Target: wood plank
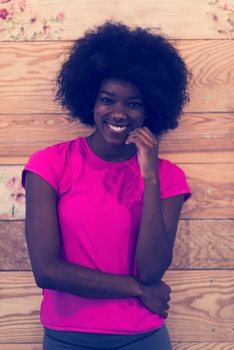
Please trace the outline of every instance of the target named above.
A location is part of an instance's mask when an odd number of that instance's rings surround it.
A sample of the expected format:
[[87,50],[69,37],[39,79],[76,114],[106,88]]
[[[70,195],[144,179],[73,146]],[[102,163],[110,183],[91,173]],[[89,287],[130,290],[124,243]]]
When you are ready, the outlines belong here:
[[25,231],[25,221],[0,221],[0,249],[1,253],[0,258],[0,270],[31,270],[31,265],[29,259],[26,243],[24,231]]
[[[168,271],[165,278],[166,282],[171,286],[173,291],[171,301],[170,315],[167,322],[172,341],[177,342],[234,342],[234,336],[233,328],[234,302],[233,296],[234,290],[234,277],[232,271]],[[39,323],[39,316],[38,311],[41,298],[39,289],[35,287],[31,272],[0,272],[1,282],[2,280],[0,291],[0,325],[2,331],[0,335],[0,343],[33,343],[41,341],[42,333],[42,328]]]
[[73,120],[64,114],[45,114],[18,115],[14,114],[12,115],[0,115],[0,159],[4,158],[19,157],[25,157],[26,160],[30,154],[31,154],[37,150],[47,146],[76,138],[82,136],[86,136],[92,133],[94,129],[82,124],[78,120]]
[[0,219],[3,220],[7,219],[7,220],[11,219],[15,220],[19,219],[23,219],[25,216],[25,192],[21,185],[21,174],[23,167],[21,166],[6,166],[4,167],[0,167],[0,194],[1,192],[0,201]]
[[201,0],[196,1],[196,2],[183,0],[178,2],[174,2],[170,0],[163,1],[157,0],[147,1],[147,7],[142,0],[132,1],[126,4],[121,0],[121,20],[130,21],[130,13],[132,21],[131,23],[152,28],[159,29],[167,34],[177,38],[195,39],[199,38],[233,38],[233,25],[229,22],[229,18],[232,18],[234,6],[233,1],[209,1],[205,2]]
[[[232,219],[234,216],[234,202],[232,192],[234,181],[233,175],[234,171],[234,163],[230,164],[180,164],[181,168],[185,171],[189,185],[193,194],[191,199],[186,202],[183,209],[181,218],[192,219],[215,219]],[[0,192],[2,195],[0,198],[0,220],[17,220],[24,219],[25,208],[24,191],[20,183],[21,174],[23,166],[0,166]]]
[[[57,103],[53,102],[54,92],[55,78],[61,64],[64,60],[68,49],[72,43],[56,42],[46,43],[48,42],[4,43],[0,43],[0,65],[1,71],[0,94],[1,101],[0,108],[0,114],[5,115],[15,113],[20,114],[45,113],[62,113],[61,109]],[[177,46],[193,74],[193,79],[191,83],[191,101],[189,105],[186,109],[187,112],[233,112],[233,59],[234,41],[230,40],[211,40],[213,41],[199,40],[193,41],[189,40],[177,41]]]
[[234,245],[234,220],[180,220],[174,250],[173,262],[170,269],[201,269],[234,268],[234,253],[233,249]]
[[174,130],[163,136],[160,145],[160,152],[165,158],[178,163],[211,163],[215,161],[217,163],[234,163],[234,114],[214,113],[199,113],[193,114],[185,113],[181,118],[180,124],[177,129]]
[[192,192],[192,198],[185,203],[182,212],[182,218],[218,218],[222,219],[227,218],[233,218],[234,210],[234,202],[232,193],[234,178],[233,176],[234,172],[234,163],[232,164],[180,164],[185,173]]
[[[234,113],[221,114],[212,113],[202,114],[204,113],[192,114],[187,113],[182,116],[180,125],[177,129],[170,132],[161,138],[160,149],[161,157],[179,163],[212,163],[213,161],[223,163],[234,163]],[[28,156],[38,149],[81,136],[86,136],[93,132],[93,129],[77,121],[72,120],[65,115],[45,114],[22,115],[13,114],[9,115],[0,115],[0,164],[2,164],[4,159],[8,159],[8,164],[21,163],[23,158],[25,163]]]
[[[234,220],[180,220],[174,251],[174,255],[173,262],[170,269],[225,269],[234,268],[234,254],[233,250],[234,244]],[[24,221],[0,221],[0,270],[31,270],[24,234]]]
[[172,292],[171,308],[168,320],[168,327],[173,341],[230,341],[234,342],[233,321],[234,313],[234,276],[233,271],[168,271],[165,277],[165,281],[171,286],[173,293]]
[[218,343],[212,342],[200,342],[198,343],[194,342],[180,343],[176,343],[172,342],[173,350],[233,350],[233,342],[230,343],[226,342],[216,342]]
[[[227,342],[190,342],[184,343],[172,342],[172,344],[173,350],[233,350],[233,343]],[[41,343],[37,344],[36,343],[32,344],[27,344],[23,343],[25,344],[0,344],[0,350],[41,350]]]
[[[169,0],[159,1],[161,0],[147,0],[147,7],[142,0],[129,1],[119,0],[104,1],[100,3],[98,0],[70,0],[69,4],[64,0],[57,0],[56,2],[51,0],[43,1],[32,0],[20,8],[18,1],[13,4],[4,3],[4,7],[12,12],[12,20],[2,20],[2,29],[0,33],[0,40],[44,40],[73,39],[82,34],[85,30],[110,18],[124,22],[129,25],[137,25],[160,29],[164,32],[175,37],[190,39],[202,38],[207,39],[216,38],[225,39],[233,37],[233,1],[209,1],[197,0],[196,3],[189,1],[183,0],[176,2]],[[47,28],[43,28],[43,22],[46,22]],[[90,14],[87,16],[87,9]]]
[[0,350],[42,350],[42,346],[41,342],[37,344],[36,343],[32,344],[24,344],[26,343],[18,344],[0,344]]
[[[177,46],[180,51],[192,73],[193,77],[191,84],[191,100],[187,110],[192,111],[214,111],[218,112],[229,111],[233,111],[234,106],[233,103],[234,92],[233,94],[233,75],[234,69],[232,61],[234,46],[234,41],[201,41],[197,41],[188,41]],[[224,98],[223,102],[219,101]]]
[[27,343],[40,342],[42,337],[42,327],[39,321],[39,315],[38,311],[40,307],[41,299],[41,291],[36,286],[31,272],[0,272],[1,279],[0,296],[0,326],[1,330],[0,337],[0,343]]

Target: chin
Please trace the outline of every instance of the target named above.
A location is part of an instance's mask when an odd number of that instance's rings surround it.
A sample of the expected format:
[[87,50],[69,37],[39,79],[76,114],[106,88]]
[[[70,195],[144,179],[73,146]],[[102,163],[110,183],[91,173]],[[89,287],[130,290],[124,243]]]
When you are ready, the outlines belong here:
[[124,137],[106,137],[104,138],[107,143],[112,145],[119,146],[125,145],[125,143],[127,138],[126,136]]

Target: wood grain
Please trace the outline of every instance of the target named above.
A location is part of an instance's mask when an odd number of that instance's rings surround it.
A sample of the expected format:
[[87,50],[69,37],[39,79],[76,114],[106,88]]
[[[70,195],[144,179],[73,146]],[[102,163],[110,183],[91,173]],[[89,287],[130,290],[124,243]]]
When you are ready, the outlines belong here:
[[25,231],[25,225],[24,221],[0,221],[0,249],[1,253],[0,258],[0,270],[31,270],[31,266],[29,260],[24,231]]
[[208,343],[203,342],[195,343],[197,342],[179,343],[173,343],[172,341],[173,350],[233,350],[233,342],[230,343],[226,342],[220,342],[216,343],[212,342]]
[[180,220],[174,250],[173,262],[170,269],[205,269],[230,268],[234,269],[234,253],[233,249],[234,245],[234,220]]
[[1,330],[0,337],[0,343],[41,342],[42,328],[39,322],[39,315],[38,311],[40,307],[41,297],[41,292],[36,286],[31,272],[0,272],[1,279],[0,294],[0,326]]
[[40,343],[28,344],[24,343],[20,344],[0,344],[0,350],[42,350],[42,346],[41,341]]
[[166,282],[168,282],[172,289],[171,309],[168,320],[168,325],[173,341],[230,341],[234,342],[233,318],[234,312],[234,278],[233,271],[168,271],[165,277]]
[[[210,342],[212,343],[204,342],[194,342],[180,343],[172,342],[172,346],[173,350],[233,350],[233,343],[229,342]],[[41,343],[37,344],[36,343],[32,344],[27,344],[23,343],[21,344],[0,344],[0,350],[39,350],[43,349]]]
[[192,192],[192,198],[186,202],[183,208],[182,215],[183,218],[208,218],[233,218],[234,210],[234,202],[232,192],[234,177],[233,179],[234,168],[234,164],[180,164],[185,173]]
[[214,113],[199,113],[193,114],[185,113],[182,117],[178,128],[163,136],[160,145],[160,152],[165,158],[178,163],[234,163],[234,114]]
[[0,194],[1,192],[0,201],[0,219],[4,220],[7,219],[21,219],[25,217],[25,192],[21,184],[21,174],[23,167],[21,166],[9,166],[7,167],[0,167]]
[[[170,132],[163,137],[160,144],[160,156],[178,163],[211,163],[215,162],[224,163],[234,163],[234,113],[207,113],[189,114],[187,113],[182,116],[180,125],[177,129]],[[93,129],[77,121],[72,120],[64,114],[31,114],[12,115],[0,115],[0,164],[16,164],[25,163],[29,155],[41,148],[81,136],[86,136],[93,132]]]
[[[172,341],[177,342],[234,342],[233,324],[234,306],[234,277],[232,271],[168,271],[165,280],[172,288],[172,292],[170,315],[167,322]],[[0,343],[33,343],[41,341],[42,333],[42,328],[39,323],[39,316],[38,311],[41,298],[39,289],[35,286],[31,272],[1,272],[0,277],[2,282],[0,289],[0,326],[2,331],[0,335]]]
[[[70,0],[69,4],[64,0],[50,1],[52,0],[42,1],[32,0],[26,4],[23,15],[19,16],[13,16],[13,23],[7,26],[3,24],[3,29],[1,32],[0,40],[30,40],[73,39],[82,34],[85,30],[110,18],[116,20],[122,21],[129,25],[139,25],[156,29],[160,28],[164,32],[170,35],[181,38],[191,38],[195,39],[200,38],[208,39],[215,38],[224,39],[233,37],[232,13],[233,9],[233,5],[232,1],[219,1],[213,2],[198,0],[194,2],[183,0],[176,2],[169,0],[148,0],[146,5],[144,1],[140,0],[136,0],[127,2],[123,0],[112,0],[100,2],[97,0]],[[59,12],[64,13],[65,17],[61,23],[57,23],[56,18]],[[51,28],[44,29],[40,22],[45,21]],[[32,12],[37,19],[31,23]],[[229,7],[225,6],[226,3]]]
[[83,35],[85,30],[108,19],[120,20],[131,26],[137,25],[150,28],[154,32],[161,31],[169,35],[171,41],[180,51],[193,75],[190,88],[192,100],[186,108],[179,127],[161,139],[160,150],[161,157],[180,164],[186,173],[194,196],[185,205],[179,225],[172,266],[164,278],[173,289],[169,318],[167,322],[173,345],[173,350],[234,350],[234,274],[234,234],[233,176],[234,170],[234,70],[233,61],[234,39],[234,1],[194,1],[181,0],[177,2],[170,0],[133,0],[129,1],[119,0],[100,1],[96,0],[42,0],[21,1],[2,1],[1,8],[12,7],[12,21],[6,21],[0,18],[0,68],[1,72],[0,89],[0,278],[0,350],[41,350],[42,328],[39,322],[39,310],[42,292],[36,286],[33,278],[24,236],[24,193],[20,186],[20,173],[30,154],[46,146],[89,134],[91,130],[77,122],[68,121],[67,115],[53,99],[56,75],[73,41]]
[[76,138],[82,136],[86,136],[93,132],[93,129],[83,124],[76,120],[73,120],[64,114],[46,114],[18,115],[12,114],[14,115],[0,115],[0,160],[8,158],[9,160],[14,157],[25,158],[25,163],[29,155],[30,155],[37,150],[47,146]]
[[[61,108],[53,100],[54,96],[55,78],[61,64],[65,58],[71,43],[57,42],[31,42],[27,43],[0,43],[0,65],[1,71],[0,94],[1,101],[0,108],[0,114],[4,115],[9,114],[55,113],[62,113]],[[234,112],[233,99],[233,59],[234,41],[230,40],[213,40],[209,41],[203,40],[197,40],[195,41],[187,40],[177,42],[177,46],[193,74],[193,79],[191,83],[191,101],[186,110],[190,112]]]
[[[186,202],[183,208],[181,217],[189,219],[223,219],[225,218],[230,219],[234,218],[234,201],[232,191],[234,184],[234,180],[233,176],[234,170],[234,163],[230,164],[180,164],[180,167],[184,170],[193,195],[191,199]],[[24,192],[20,184],[22,166],[0,166],[0,193],[4,194],[0,198],[0,220],[17,220],[24,219],[25,211]]]
[[[180,220],[174,251],[174,255],[173,262],[170,269],[225,269],[234,268],[234,254],[233,250],[234,242],[234,220]],[[24,234],[24,221],[0,221],[0,270],[31,270]]]

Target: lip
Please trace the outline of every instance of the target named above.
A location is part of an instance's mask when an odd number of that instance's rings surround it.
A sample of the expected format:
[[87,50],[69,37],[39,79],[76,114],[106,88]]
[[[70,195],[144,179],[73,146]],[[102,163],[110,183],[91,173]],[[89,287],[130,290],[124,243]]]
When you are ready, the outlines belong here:
[[130,125],[130,123],[120,123],[115,121],[107,120],[103,123],[114,125],[112,126],[123,127],[129,127]]
[[[130,124],[122,123],[111,122],[109,120],[104,122],[105,129],[113,136],[117,137],[120,136],[127,136],[131,130],[131,126]],[[114,126],[115,127],[120,127],[125,128],[122,130],[115,130],[113,129],[109,126],[110,124]]]

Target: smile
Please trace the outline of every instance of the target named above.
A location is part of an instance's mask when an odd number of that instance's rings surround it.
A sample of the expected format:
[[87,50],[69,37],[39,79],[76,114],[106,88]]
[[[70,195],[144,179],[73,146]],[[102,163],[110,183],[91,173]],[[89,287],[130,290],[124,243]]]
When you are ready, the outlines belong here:
[[108,122],[107,124],[110,129],[115,132],[118,133],[124,132],[127,128],[129,126],[125,125],[115,125]]

